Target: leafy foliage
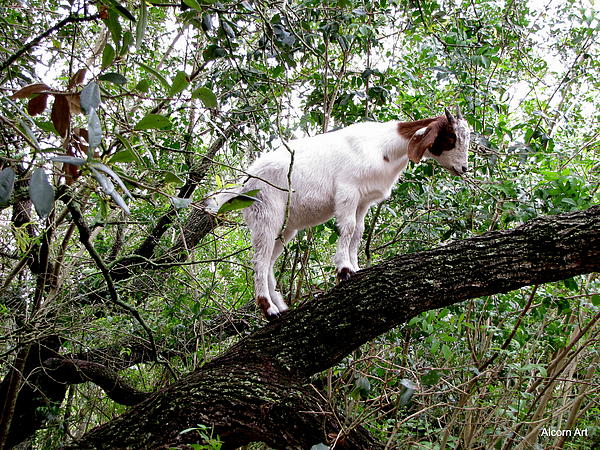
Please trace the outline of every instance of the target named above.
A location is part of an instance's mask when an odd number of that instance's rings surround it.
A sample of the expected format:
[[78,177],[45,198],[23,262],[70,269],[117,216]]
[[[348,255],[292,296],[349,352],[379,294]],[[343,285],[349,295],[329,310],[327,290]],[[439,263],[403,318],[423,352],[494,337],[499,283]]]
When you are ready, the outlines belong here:
[[[212,237],[194,248],[186,244],[190,227],[186,220],[209,193],[235,182],[251,159],[295,136],[318,133],[363,120],[414,120],[439,114],[445,106],[459,105],[474,130],[470,176],[455,179],[430,162],[408,168],[389,200],[369,213],[361,255],[362,266],[487,231],[506,229],[541,215],[587,208],[600,200],[600,85],[597,11],[587,1],[550,1],[547,8],[524,2],[404,0],[298,0],[286,3],[183,0],[187,8],[155,2],[37,2],[2,8],[1,82],[4,96],[0,98],[0,314],[3,377],[18,368],[20,343],[57,341],[52,349],[60,355],[103,355],[102,361],[141,390],[150,391],[191,370],[238,339],[220,332],[227,315],[257,328],[261,321],[243,305],[252,304],[249,237],[234,212]],[[599,286],[597,277],[591,276],[490,297],[417,317],[407,325],[382,337],[313,381],[354,423],[363,423],[393,449],[416,445],[426,448],[508,448],[519,439],[543,447],[560,444],[560,439],[540,436],[540,427],[580,427],[590,434],[563,441],[565,448],[586,448],[598,435],[597,415],[598,353],[592,336],[598,331]],[[278,282],[292,306],[332,287],[336,280],[331,258],[337,237],[334,220],[301,233],[287,248],[277,271]],[[38,446],[55,447],[122,412],[124,407],[99,395],[96,385],[73,384],[66,399],[45,402],[36,413],[45,417],[46,428],[39,427],[32,438]],[[109,302],[101,265],[117,274],[119,263],[132,268],[149,260],[152,268],[113,281],[119,298],[130,310]],[[65,193],[73,199],[89,228],[95,260],[80,238]],[[136,345],[148,344],[144,324],[151,330],[158,354],[138,356]],[[256,193],[246,193],[225,208],[229,212],[254,202]],[[203,440],[218,442],[208,428],[198,427]],[[224,136],[228,138],[215,155],[210,148]]]

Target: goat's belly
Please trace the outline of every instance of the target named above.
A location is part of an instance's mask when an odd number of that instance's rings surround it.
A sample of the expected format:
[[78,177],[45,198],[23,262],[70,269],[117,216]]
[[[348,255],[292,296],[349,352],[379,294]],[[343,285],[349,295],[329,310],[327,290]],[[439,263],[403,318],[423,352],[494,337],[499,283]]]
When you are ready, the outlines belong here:
[[315,205],[308,202],[297,201],[293,203],[288,220],[289,227],[298,230],[303,229],[321,224],[333,217],[334,213],[333,205]]

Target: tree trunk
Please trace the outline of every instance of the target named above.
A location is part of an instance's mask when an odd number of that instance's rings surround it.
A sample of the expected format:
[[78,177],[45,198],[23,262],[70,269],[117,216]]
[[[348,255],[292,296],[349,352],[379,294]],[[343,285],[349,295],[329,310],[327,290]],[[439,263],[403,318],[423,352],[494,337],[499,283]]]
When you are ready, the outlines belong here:
[[363,429],[343,430],[343,420],[323,402],[308,384],[310,376],[332,366],[361,345],[424,311],[443,307],[472,298],[510,291],[524,286],[560,280],[600,269],[600,206],[584,211],[536,219],[512,231],[495,232],[457,242],[429,251],[400,256],[384,263],[359,272],[349,281],[341,284],[319,298],[305,303],[288,314],[240,341],[223,354],[180,381],[155,394],[120,417],[89,432],[76,446],[87,448],[143,448],[176,445],[201,441],[199,435],[193,432],[179,434],[185,429],[202,424],[211,427],[230,448],[254,441],[263,441],[276,448],[307,448],[320,442],[330,443],[337,439],[337,448],[378,448],[378,444]]

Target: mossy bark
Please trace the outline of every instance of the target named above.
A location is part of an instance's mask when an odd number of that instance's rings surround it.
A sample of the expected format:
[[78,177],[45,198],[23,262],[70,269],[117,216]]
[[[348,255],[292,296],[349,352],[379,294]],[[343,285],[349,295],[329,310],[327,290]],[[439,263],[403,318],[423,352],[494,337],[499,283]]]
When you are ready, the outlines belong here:
[[600,206],[586,211],[540,218],[514,230],[491,233],[446,245],[430,251],[404,255],[356,274],[350,281],[341,284],[319,298],[306,303],[239,342],[222,355],[173,385],[155,394],[120,417],[88,433],[76,446],[88,448],[147,448],[179,445],[200,440],[195,433],[180,434],[181,430],[201,424],[212,426],[229,448],[259,440],[277,448],[307,448],[319,442],[330,442],[343,432],[338,448],[378,448],[378,444],[362,429],[343,431],[340,417],[325,404],[307,383],[310,376],[332,366],[364,343],[424,311],[443,307],[472,298],[513,290],[523,286],[560,280],[600,269]]

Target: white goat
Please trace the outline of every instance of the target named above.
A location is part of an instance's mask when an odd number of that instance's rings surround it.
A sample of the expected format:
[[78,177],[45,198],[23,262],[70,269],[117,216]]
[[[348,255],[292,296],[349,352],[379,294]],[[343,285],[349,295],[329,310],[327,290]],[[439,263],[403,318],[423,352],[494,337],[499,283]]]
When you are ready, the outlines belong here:
[[[260,156],[248,169],[248,177],[239,189],[218,194],[207,201],[207,210],[215,211],[225,202],[241,193],[259,189],[256,202],[242,211],[250,231],[254,250],[255,294],[257,303],[267,318],[272,319],[289,309],[277,289],[273,268],[286,243],[300,230],[323,223],[332,217],[336,218],[339,234],[335,262],[339,279],[346,280],[359,270],[357,252],[364,229],[364,218],[370,206],[387,198],[399,176],[410,160],[417,163],[423,158],[433,158],[454,175],[459,175],[467,171],[467,153],[470,137],[469,127],[459,111],[456,119],[446,108],[445,115],[413,122],[358,123],[336,131],[291,141],[284,147]],[[294,154],[290,187],[288,181],[292,150]],[[292,191],[288,209],[288,188]]]

